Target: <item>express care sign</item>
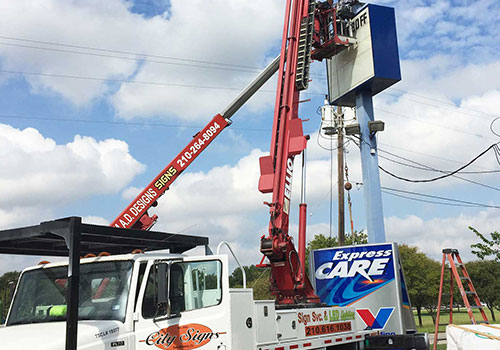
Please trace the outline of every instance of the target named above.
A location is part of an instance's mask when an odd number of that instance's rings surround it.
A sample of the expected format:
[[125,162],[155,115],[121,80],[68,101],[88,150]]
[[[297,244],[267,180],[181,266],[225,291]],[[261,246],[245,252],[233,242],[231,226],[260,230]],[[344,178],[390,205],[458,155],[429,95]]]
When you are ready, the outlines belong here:
[[324,249],[313,251],[311,256],[316,294],[320,297],[321,302],[331,306],[355,306],[358,326],[366,329],[375,330],[380,333],[393,333],[402,334],[407,329],[413,328],[410,306],[401,268],[396,244],[388,243],[384,244],[373,244]]

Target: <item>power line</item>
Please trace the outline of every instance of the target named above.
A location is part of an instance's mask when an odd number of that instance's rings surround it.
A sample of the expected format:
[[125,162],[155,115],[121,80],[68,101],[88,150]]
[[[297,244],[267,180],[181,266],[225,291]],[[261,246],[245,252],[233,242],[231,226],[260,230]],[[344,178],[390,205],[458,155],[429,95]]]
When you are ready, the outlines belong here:
[[[150,85],[167,86],[175,87],[194,88],[217,90],[231,90],[240,91],[244,88],[232,87],[210,86],[168,83],[160,82],[142,81],[123,79],[115,79],[94,77],[82,76],[59,74],[37,73],[33,72],[27,72],[4,70],[0,70],[0,73],[11,74],[30,75],[35,76],[52,77],[59,78],[76,79],[97,81],[110,82],[130,83]],[[257,92],[275,93],[275,91],[269,90],[260,90]]]
[[417,196],[429,198],[442,200],[463,204],[481,207],[489,208],[500,209],[500,206],[484,204],[485,203],[480,203],[450,198],[439,196],[432,195],[404,190],[387,187],[381,187],[381,189],[400,193],[409,194]]
[[[454,171],[447,173],[444,175],[440,176],[430,179],[417,179],[419,180],[405,178],[394,174],[379,166],[380,169],[387,174],[393,177],[403,181],[415,183],[426,183],[435,181],[449,177],[454,175],[458,173],[469,166],[485,154],[492,149],[495,151],[495,154],[500,153],[500,150],[498,150],[498,144],[493,144],[470,161],[466,164]],[[445,171],[438,171],[443,173]]]
[[[19,44],[12,43],[0,42],[0,45],[14,46],[17,47],[28,48],[41,50],[59,52],[75,54],[79,54],[91,56],[102,57],[135,61],[139,60],[138,58],[121,56],[116,56],[114,55],[97,53],[77,51],[64,49],[53,48],[34,46]],[[252,71],[240,69],[210,66],[205,66],[193,64],[185,63],[171,62],[156,60],[145,58],[140,60],[150,63],[170,64],[171,65],[192,67],[199,68],[232,71],[242,72],[249,73],[258,73],[258,70],[252,70]]]
[[[210,61],[160,55],[149,54],[133,52],[125,50],[109,49],[97,47],[62,43],[6,36],[0,36],[0,39],[47,45],[52,45],[70,48],[80,49],[124,55],[131,55],[137,57],[127,57],[104,54],[100,54],[93,52],[86,52],[70,50],[36,46],[19,44],[7,42],[0,42],[0,45],[4,45],[43,50],[68,53],[88,55],[92,56],[131,60],[135,61],[140,60],[153,63],[170,64],[175,65],[192,67],[235,71],[249,73],[256,73],[263,69],[262,67]],[[392,90],[452,106],[456,109],[462,109],[471,112],[483,114],[497,117],[490,113],[469,110],[463,107],[417,94],[408,91],[391,88]],[[391,96],[406,99],[410,101],[438,108],[443,108],[438,106],[426,103],[421,101],[409,99],[403,96],[393,95],[386,91],[382,92]],[[152,60],[149,58],[166,60],[204,64],[203,66],[192,64],[164,61]],[[315,74],[319,77],[326,78],[325,75]],[[247,68],[245,69],[235,69],[233,68]],[[252,71],[247,70],[252,68]]]
[[[449,175],[454,177],[473,184],[490,189],[497,191],[500,191],[500,188],[492,186],[472,180],[453,174],[454,175]],[[383,150],[379,148],[379,151],[387,153],[399,158],[406,160],[410,162],[427,168],[431,170],[439,172],[448,174],[448,173],[422,164],[408,159],[403,157],[398,156],[390,152],[386,151]],[[500,165],[500,152],[498,146],[494,148],[495,152],[495,155]],[[387,173],[385,169],[380,166],[378,168]],[[445,158],[442,159],[450,161],[452,161]],[[390,173],[390,175],[396,176],[394,174]],[[356,143],[357,146],[360,147],[360,145]],[[441,157],[437,157],[435,158],[439,158]],[[397,146],[392,146],[395,147]],[[416,152],[419,153],[421,152]]]
[[473,205],[460,204],[441,202],[428,200],[416,198],[399,194],[393,193],[383,190],[382,189],[382,193],[401,198],[420,202],[435,204],[459,207],[471,207],[476,208],[481,206]]
[[[379,142],[380,145],[383,145],[408,152],[422,155],[440,160],[442,160],[453,163],[458,164],[463,164],[463,162],[456,160],[451,159],[438,156],[426,153],[413,150],[402,147],[396,146],[389,144]],[[474,167],[486,169],[484,168],[476,165],[477,166]]]
[[[256,71],[240,70],[235,70],[237,71],[253,73],[257,72],[257,73],[264,69],[264,67],[253,66],[230,63],[225,63],[211,61],[190,59],[190,58],[150,54],[134,52],[126,50],[108,49],[100,47],[96,47],[63,43],[38,40],[6,36],[0,36],[0,39],[4,39],[32,43],[57,46],[80,49],[119,54],[137,56],[145,58],[152,58],[159,59],[180,61],[228,67],[243,68],[255,70]],[[0,44],[38,49],[46,49],[50,50],[52,48],[45,48],[36,46],[22,45],[11,43],[0,42]],[[139,60],[139,58],[134,58],[118,56],[107,56],[105,55],[101,57],[106,57],[128,59]],[[80,51],[61,51],[64,52],[68,52],[78,54],[88,54]],[[310,75],[325,78],[325,75],[311,73]],[[149,62],[162,63],[168,64],[172,62],[161,62],[146,60]],[[218,68],[216,67],[200,67],[203,68]],[[53,51],[59,51],[61,50],[55,49]]]
[[[403,99],[417,103],[424,105],[430,106],[436,108],[442,109],[444,110],[451,111],[451,109],[449,108],[445,108],[442,106],[437,106],[434,104],[427,103],[420,101],[411,99],[407,97],[403,96],[395,95],[391,94],[388,92],[384,92],[384,94],[395,97]],[[478,115],[473,115],[460,111],[461,107],[456,107],[455,105],[455,109],[452,111],[468,116],[476,118],[478,118],[491,121],[491,118],[483,117],[482,117]],[[488,113],[483,113],[481,114],[486,114],[491,115]]]
[[[204,126],[187,125],[177,124],[147,123],[131,122],[109,121],[99,120],[90,120],[80,119],[65,117],[46,117],[22,115],[4,115],[0,114],[0,118],[13,119],[24,119],[33,120],[48,121],[75,122],[84,123],[107,124],[118,125],[141,126],[166,127],[167,128],[183,128],[202,129]],[[240,128],[231,126],[232,130],[252,131],[265,132],[271,132],[271,129],[245,128]]]
[[397,116],[401,118],[407,119],[420,122],[423,123],[436,126],[437,127],[450,130],[461,133],[481,138],[495,141],[496,139],[484,136],[480,134],[476,134],[466,131],[446,126],[440,124],[422,120],[416,118],[412,118],[402,114],[393,112],[378,108],[375,108],[377,111]]
[[[0,73],[9,74],[14,74],[48,77],[83,80],[98,81],[113,83],[128,83],[146,85],[165,86],[187,88],[194,88],[216,90],[225,90],[240,91],[243,89],[239,87],[207,86],[185,84],[167,83],[163,82],[145,81],[125,79],[117,79],[94,77],[63,74],[44,73],[4,70],[0,70]],[[376,108],[378,111],[398,116],[403,118],[433,125],[446,129],[486,139],[494,140],[496,139],[489,138],[479,134],[474,134],[461,130],[444,126],[439,124],[424,121],[401,114],[388,111]],[[307,92],[303,92],[304,95],[324,95],[321,93]],[[273,90],[260,90],[257,92],[274,93],[276,92]]]
[[488,115],[495,117],[498,115],[496,115],[491,113],[480,111],[470,109],[460,106],[458,106],[452,103],[436,99],[426,96],[407,91],[399,89],[392,87],[388,89],[411,95],[433,101],[447,105],[457,108],[465,110],[471,112]]
[[[116,79],[95,77],[58,74],[41,73],[31,72],[14,71],[6,70],[0,70],[0,73],[11,74],[27,75],[49,77],[72,79],[76,79],[96,81],[109,82],[129,83],[149,85],[166,86],[175,87],[190,88],[194,88],[216,90],[223,90],[242,91],[244,87],[234,87],[212,86],[193,85],[185,84],[169,83],[159,82],[143,81],[124,79]],[[276,93],[276,90],[267,90],[259,89],[256,93]],[[319,95],[323,96],[323,93],[303,92],[302,95]]]
[[[419,168],[419,169],[439,172],[446,173],[451,173],[452,171],[439,170],[429,166],[402,156],[396,154],[380,148],[379,147],[379,151],[390,155],[397,158],[417,165],[423,168]],[[464,174],[471,173],[485,173],[498,172],[498,170],[494,170],[482,168],[486,170],[484,171],[468,172],[459,172]],[[455,163],[462,164],[464,163],[463,162],[457,162]],[[474,166],[478,168],[480,167],[476,166]]]
[[[401,162],[379,154],[379,158],[381,158],[397,164],[416,169],[426,171],[440,172],[447,173],[451,172],[452,171],[439,170],[435,169],[425,166],[417,166]],[[500,170],[486,170],[482,171],[461,171],[458,173],[463,174],[483,174],[496,173],[500,173]],[[396,156],[396,157],[412,162],[414,162],[406,158],[398,156]],[[378,150],[382,152],[380,149]]]
[[[102,56],[113,58],[138,60],[139,57],[178,61],[205,64],[226,67],[243,68],[255,70],[257,72],[263,69],[263,67],[245,65],[223,62],[219,62],[203,60],[199,60],[182,57],[177,57],[162,55],[158,55],[134,52],[126,50],[110,49],[98,47],[72,44],[48,41],[6,36],[0,36],[0,39],[38,44],[58,46],[69,48],[81,49],[94,51],[136,56],[135,58],[119,56]],[[391,87],[390,90],[418,97],[443,104],[453,107],[456,109],[462,109],[471,112],[497,117],[497,115],[485,112],[467,109],[461,106],[457,106],[452,103],[436,99],[408,91]],[[45,50],[67,52],[79,54],[92,54],[87,52],[63,50],[51,48],[45,48],[37,46],[21,45],[19,44],[0,42],[0,44]],[[421,101],[409,99],[410,101],[440,108],[438,106],[427,104]],[[145,60],[157,63],[176,64],[173,62],[155,61]],[[392,95],[385,90],[384,93],[394,97],[401,97],[407,99],[404,96]],[[224,68],[200,66],[193,67],[207,68],[224,69]],[[325,79],[326,75],[320,74],[311,74]],[[242,72],[250,72],[246,70]]]
[[263,69],[258,67],[227,63],[223,63],[203,60],[196,60],[192,59],[169,56],[140,53],[122,50],[108,49],[104,48],[87,46],[70,44],[54,42],[21,38],[12,37],[6,36],[0,36],[0,39],[5,39],[24,42],[34,43],[39,44],[60,46],[69,48],[73,48],[104,52],[121,54],[137,56],[149,58],[156,58],[170,60],[186,61],[187,62],[208,64],[226,66],[240,68],[259,69]]

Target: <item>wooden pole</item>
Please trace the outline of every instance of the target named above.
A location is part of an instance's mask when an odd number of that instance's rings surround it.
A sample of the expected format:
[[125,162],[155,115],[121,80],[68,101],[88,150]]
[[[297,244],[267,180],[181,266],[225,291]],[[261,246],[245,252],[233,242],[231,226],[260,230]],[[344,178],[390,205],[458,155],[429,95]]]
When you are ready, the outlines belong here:
[[338,106],[337,109],[338,131],[338,165],[338,231],[338,238],[339,246],[345,246],[345,215],[344,211],[345,207],[344,200],[345,195],[344,194],[344,147],[343,124],[344,120],[341,106]]

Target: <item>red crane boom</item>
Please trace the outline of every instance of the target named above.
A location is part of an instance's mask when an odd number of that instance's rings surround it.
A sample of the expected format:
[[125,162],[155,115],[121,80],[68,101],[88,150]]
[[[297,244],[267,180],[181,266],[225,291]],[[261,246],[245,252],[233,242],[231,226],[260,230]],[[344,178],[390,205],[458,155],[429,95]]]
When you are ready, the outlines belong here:
[[331,1],[318,3],[312,0],[287,0],[281,51],[281,56],[274,114],[273,131],[269,156],[260,157],[260,171],[259,190],[264,193],[273,193],[272,202],[268,203],[270,210],[269,234],[261,238],[261,252],[269,259],[269,264],[259,266],[271,266],[271,291],[277,298],[278,304],[319,303],[319,298],[315,295],[312,285],[305,272],[305,251],[306,203],[300,203],[299,228],[299,248],[297,253],[289,233],[289,218],[294,158],[306,150],[307,138],[303,133],[302,121],[298,116],[300,91],[307,89],[309,81],[309,68],[311,59],[320,60],[331,57],[350,45],[348,36],[338,37],[349,31],[348,18],[338,18],[338,9],[349,15],[350,6],[357,1],[342,1],[333,6]]

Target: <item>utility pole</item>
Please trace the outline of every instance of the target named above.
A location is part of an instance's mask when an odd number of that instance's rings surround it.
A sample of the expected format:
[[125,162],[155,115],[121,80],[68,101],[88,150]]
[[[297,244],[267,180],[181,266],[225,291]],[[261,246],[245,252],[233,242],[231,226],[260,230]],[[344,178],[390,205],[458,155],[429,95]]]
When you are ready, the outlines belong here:
[[338,106],[337,109],[338,133],[338,143],[337,147],[338,153],[338,207],[338,240],[339,246],[345,246],[345,216],[344,211],[345,207],[344,200],[344,138],[343,131],[344,118],[341,106]]

